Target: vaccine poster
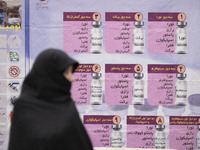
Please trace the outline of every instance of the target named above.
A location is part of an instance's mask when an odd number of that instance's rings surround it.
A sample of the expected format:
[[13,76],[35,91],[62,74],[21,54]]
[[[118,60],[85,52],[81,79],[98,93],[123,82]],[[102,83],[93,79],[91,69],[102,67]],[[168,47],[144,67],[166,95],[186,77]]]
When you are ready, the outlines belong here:
[[15,102],[20,93],[23,80],[30,70],[38,54],[48,48],[56,48],[62,50],[80,63],[74,73],[75,81],[72,85],[71,96],[78,110],[81,119],[91,139],[93,146],[99,148],[144,148],[190,150],[200,150],[200,57],[199,53],[200,45],[200,19],[199,0],[151,0],[131,0],[127,1],[119,0],[100,1],[94,0],[83,1],[79,0],[69,1],[62,0],[58,1],[48,0],[0,0],[0,149],[6,150],[9,136],[9,130],[12,119],[12,110]]

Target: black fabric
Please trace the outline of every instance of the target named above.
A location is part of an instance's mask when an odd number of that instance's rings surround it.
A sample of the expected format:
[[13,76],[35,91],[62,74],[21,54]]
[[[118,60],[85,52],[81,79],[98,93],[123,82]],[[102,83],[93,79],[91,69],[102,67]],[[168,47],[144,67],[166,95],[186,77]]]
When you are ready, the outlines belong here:
[[92,150],[93,148],[87,133],[80,119],[74,103],[71,98],[70,93],[71,83],[64,78],[63,74],[65,70],[71,65],[73,65],[73,69],[77,69],[78,63],[69,57],[63,52],[59,50],[53,49],[48,49],[41,53],[37,58],[30,72],[24,81],[21,94],[15,105],[13,115],[10,134],[9,146],[8,150]]

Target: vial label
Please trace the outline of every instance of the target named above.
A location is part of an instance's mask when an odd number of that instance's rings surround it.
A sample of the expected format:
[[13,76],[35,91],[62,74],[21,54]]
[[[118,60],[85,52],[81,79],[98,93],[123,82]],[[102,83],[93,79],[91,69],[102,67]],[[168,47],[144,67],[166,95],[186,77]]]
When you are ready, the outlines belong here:
[[115,138],[111,138],[111,147],[122,147],[122,138],[120,137],[113,137]]
[[142,104],[144,100],[144,89],[143,85],[133,85],[133,104],[137,103],[141,103]]
[[187,37],[186,33],[178,33],[176,37],[177,44],[176,44],[179,48],[179,46],[182,47],[187,47]]
[[182,105],[185,105],[186,104],[187,94],[187,89],[186,82],[185,84],[183,80],[183,83],[179,82],[177,82],[175,89],[175,104],[178,105],[176,104],[180,105],[178,104]]
[[176,88],[176,98],[181,98],[179,99],[183,98],[187,98],[187,89],[183,88],[182,89],[180,88]]
[[158,149],[165,149],[165,143],[166,145],[165,140],[166,140],[165,137],[156,137],[154,143],[154,147]]
[[91,104],[102,104],[102,85],[96,85],[92,84],[90,88],[91,88],[91,93],[90,91],[91,97],[90,95]]
[[133,104],[140,104],[140,105],[144,104],[144,84],[143,80],[139,80],[135,79],[133,82],[132,93],[133,94],[132,101]]
[[99,52],[100,54],[102,47],[103,38],[101,33],[92,33],[91,36],[91,52]]
[[138,47],[136,46],[143,47],[144,47],[144,34],[142,33],[134,33],[134,46],[135,46]]

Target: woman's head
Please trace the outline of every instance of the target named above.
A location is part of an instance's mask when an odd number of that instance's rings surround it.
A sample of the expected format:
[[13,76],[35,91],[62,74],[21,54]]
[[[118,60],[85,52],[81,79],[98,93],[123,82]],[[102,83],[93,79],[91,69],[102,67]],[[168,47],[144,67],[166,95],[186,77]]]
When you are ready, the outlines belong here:
[[32,68],[32,70],[33,70],[42,76],[44,75],[53,76],[60,74],[58,75],[63,75],[67,68],[67,70],[71,68],[72,72],[78,67],[78,62],[77,62],[73,59],[69,57],[66,53],[60,50],[56,49],[47,49],[39,54],[39,55],[36,59]]
[[78,62],[77,62],[71,58],[64,52],[60,50],[54,49],[48,49],[39,54],[39,55],[36,59],[32,68],[29,74],[26,78],[23,86],[22,93],[27,90],[26,89],[27,85],[33,89],[34,89],[33,92],[37,92],[34,94],[41,97],[52,97],[64,94],[66,95],[70,95],[71,84],[74,80],[73,75],[74,70],[78,67]]

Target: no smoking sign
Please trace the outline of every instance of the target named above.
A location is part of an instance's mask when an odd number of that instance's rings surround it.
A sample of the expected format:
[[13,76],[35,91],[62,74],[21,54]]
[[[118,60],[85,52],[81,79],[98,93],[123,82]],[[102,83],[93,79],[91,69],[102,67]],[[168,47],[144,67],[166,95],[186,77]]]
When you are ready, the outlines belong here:
[[20,69],[16,66],[11,66],[9,69],[9,75],[12,77],[18,77],[20,73]]

